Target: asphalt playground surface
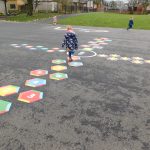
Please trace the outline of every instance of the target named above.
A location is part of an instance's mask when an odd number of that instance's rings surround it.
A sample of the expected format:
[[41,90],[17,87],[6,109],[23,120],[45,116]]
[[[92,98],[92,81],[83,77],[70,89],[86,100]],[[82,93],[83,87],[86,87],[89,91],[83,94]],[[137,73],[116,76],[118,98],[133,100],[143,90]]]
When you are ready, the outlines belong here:
[[[27,44],[34,47],[41,45],[51,50],[53,48],[61,48],[61,44],[65,30],[59,30],[62,26],[58,25],[55,27],[49,24],[31,23],[13,23],[0,21],[0,87],[8,85],[20,86],[19,92],[9,96],[0,97],[1,100],[5,100],[12,103],[10,111],[0,116],[0,150],[150,150],[150,30],[134,30],[103,28],[79,27],[75,30],[78,36],[79,44],[84,45],[96,38],[108,38],[113,41],[107,41],[108,45],[102,45],[103,49],[93,48],[94,52],[78,50],[75,55],[80,55],[83,66],[76,67],[72,67],[67,64],[62,64],[67,66],[67,70],[59,71],[67,74],[69,78],[59,81],[53,80],[49,78],[49,74],[58,72],[51,69],[53,59],[66,59],[66,54],[58,51],[51,53],[41,50],[32,50],[23,46],[19,47],[12,46],[11,44]],[[31,87],[25,86],[25,81],[35,77],[30,75],[31,70],[42,69],[48,70],[48,74],[38,78],[46,79],[47,82],[45,86],[37,87]],[[29,90],[37,90],[43,92],[43,98],[39,101],[29,104],[18,100],[19,93]],[[86,57],[96,54],[94,57]],[[105,30],[108,32],[103,32]]]

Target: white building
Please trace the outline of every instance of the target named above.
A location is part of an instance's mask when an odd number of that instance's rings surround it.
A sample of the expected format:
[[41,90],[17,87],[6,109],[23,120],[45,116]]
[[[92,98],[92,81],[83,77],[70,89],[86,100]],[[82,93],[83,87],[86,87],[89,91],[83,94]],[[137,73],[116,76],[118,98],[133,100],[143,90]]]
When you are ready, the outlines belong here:
[[53,11],[51,12],[57,11],[57,2],[53,2],[52,0],[38,0],[37,2],[37,6],[36,4],[36,0],[34,3],[34,7],[35,11],[48,11],[46,12],[51,11]]
[[87,4],[87,7],[91,8],[92,6],[93,8],[93,0],[72,0],[72,2],[77,3],[78,3],[78,2]]
[[5,14],[5,6],[3,1],[0,1],[0,13]]

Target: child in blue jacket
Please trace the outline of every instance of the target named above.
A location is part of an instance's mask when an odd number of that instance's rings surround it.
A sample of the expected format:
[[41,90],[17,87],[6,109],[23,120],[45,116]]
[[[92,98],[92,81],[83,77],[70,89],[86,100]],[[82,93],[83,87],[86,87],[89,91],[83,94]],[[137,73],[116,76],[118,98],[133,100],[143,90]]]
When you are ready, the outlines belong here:
[[72,56],[75,52],[76,49],[77,51],[78,47],[78,41],[75,33],[72,28],[73,27],[69,25],[68,27],[67,25],[67,30],[64,36],[64,39],[62,45],[63,48],[66,44],[66,50],[68,51],[69,55],[69,62],[73,61]]
[[134,24],[133,19],[134,18],[130,18],[128,25],[128,26],[127,30],[132,29]]

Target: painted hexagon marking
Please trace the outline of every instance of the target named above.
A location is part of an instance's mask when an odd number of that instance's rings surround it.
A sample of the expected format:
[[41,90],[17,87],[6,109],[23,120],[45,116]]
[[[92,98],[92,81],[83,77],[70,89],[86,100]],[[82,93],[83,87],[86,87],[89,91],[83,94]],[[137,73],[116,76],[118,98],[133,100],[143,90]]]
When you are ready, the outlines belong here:
[[66,63],[66,60],[58,59],[54,59],[56,60],[52,60],[52,63],[57,64],[61,64]]
[[81,58],[78,56],[72,56],[72,59],[76,61],[76,60],[80,60]]
[[[72,56],[73,61],[81,60],[80,56]],[[67,57],[68,62],[69,61],[69,57]]]
[[69,65],[70,66],[76,67],[83,66],[83,63],[81,62],[72,62],[68,63]]
[[34,48],[30,48],[30,50],[37,50],[37,49],[33,47]]
[[59,48],[51,48],[54,50],[59,50]]
[[11,44],[11,46],[17,46],[19,44]]
[[81,50],[86,51],[92,51],[94,49],[92,48],[84,48]]
[[83,48],[91,47],[88,45],[80,45],[80,47],[85,47]]
[[30,72],[30,75],[37,76],[43,76],[48,74],[48,72],[49,71],[45,70],[37,69],[39,70],[34,70]]
[[51,53],[56,51],[54,50],[48,50],[47,52]]
[[100,54],[96,56],[99,56],[97,57],[107,58],[109,56],[105,54]]
[[20,44],[23,46],[27,46],[29,44]]
[[38,46],[35,47],[40,48],[44,47],[45,46],[38,45]]
[[34,87],[38,87],[46,85],[46,80],[45,79],[35,78],[33,79],[27,80],[25,84],[27,86]]
[[40,100],[43,98],[43,92],[38,91],[34,90],[30,90],[30,91],[21,92],[19,95],[18,100],[21,101],[28,103],[32,103]]
[[59,71],[66,70],[67,70],[67,67],[62,65],[58,65],[54,66],[51,66],[51,70]]
[[32,48],[34,46],[27,45],[29,46],[24,46],[27,48]]
[[11,95],[17,93],[18,93],[18,92],[20,88],[21,87],[11,85],[7,85],[7,86],[0,87],[0,96],[6,96]]
[[92,41],[87,42],[90,44],[96,44],[98,42]]
[[9,111],[12,104],[13,103],[7,102],[9,101],[0,100],[0,114],[3,114]]
[[145,64],[146,63],[150,64],[150,60],[145,60]]
[[48,49],[49,48],[42,47],[41,50],[47,51]]
[[131,58],[125,57],[121,57],[120,60],[129,61],[131,60]]
[[138,60],[132,60],[131,62],[135,64],[143,64],[145,62]]
[[113,57],[120,57],[120,55],[116,54],[111,54],[108,56]]
[[108,42],[112,42],[112,40],[108,39],[104,41]]
[[116,57],[108,57],[107,60],[115,61],[120,60]]
[[66,50],[58,50],[58,51],[64,53],[62,52],[66,52]]
[[99,44],[104,45],[108,45],[108,43],[102,42]]
[[57,80],[62,80],[68,78],[68,75],[63,73],[53,73],[55,74],[50,74],[49,78],[50,76],[50,79]]
[[140,60],[138,61],[145,60],[143,58],[139,57],[132,57],[133,60]]

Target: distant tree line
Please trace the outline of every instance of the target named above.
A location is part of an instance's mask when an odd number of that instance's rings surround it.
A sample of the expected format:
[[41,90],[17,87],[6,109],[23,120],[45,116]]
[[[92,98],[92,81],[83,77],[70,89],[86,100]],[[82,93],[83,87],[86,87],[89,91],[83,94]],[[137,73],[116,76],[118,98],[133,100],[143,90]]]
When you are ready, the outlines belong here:
[[113,10],[118,10],[116,9],[122,10],[126,8],[128,11],[128,12],[133,13],[136,11],[139,11],[137,10],[139,6],[140,8],[143,13],[146,12],[147,7],[150,5],[150,0],[130,0],[127,2],[122,1],[124,0],[120,1],[122,0],[118,1],[120,0],[116,1],[112,0],[110,1],[105,1],[105,4],[103,5],[107,6],[105,7]]
[[[110,4],[112,8],[118,7],[116,6],[117,2],[113,0],[112,1],[102,0],[51,0],[51,2],[56,2],[57,4],[57,9],[58,13],[62,12],[67,13],[69,11],[71,14],[74,10],[75,12],[82,11],[83,7],[84,8],[88,9],[85,11],[89,11],[89,9],[96,10],[94,11],[99,11],[101,7],[107,5],[109,2],[109,6]],[[127,4],[128,8],[132,14],[134,12],[134,8],[140,3],[141,3],[144,9],[145,12],[148,5],[150,5],[150,0],[129,0],[129,2]],[[35,6],[35,10],[39,4],[39,0],[25,0],[23,1],[27,1],[27,16],[32,16],[33,14],[33,6]],[[4,2],[5,8],[5,13],[7,16],[7,6],[6,4],[8,0],[0,0]],[[96,6],[92,8],[88,8],[87,6],[88,2],[92,2],[91,1],[93,2],[93,6]],[[120,2],[120,10],[122,6]]]

